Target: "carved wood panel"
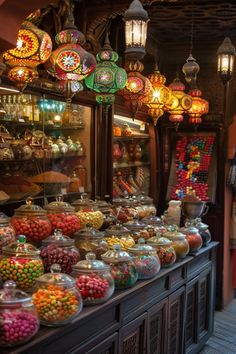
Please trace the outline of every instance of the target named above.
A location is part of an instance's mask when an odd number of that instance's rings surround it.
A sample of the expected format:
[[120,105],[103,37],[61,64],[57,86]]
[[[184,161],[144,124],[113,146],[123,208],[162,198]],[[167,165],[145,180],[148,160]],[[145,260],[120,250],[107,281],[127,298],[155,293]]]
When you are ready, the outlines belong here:
[[146,329],[147,315],[146,313],[138,317],[127,325],[121,328],[120,332],[119,349],[119,354],[145,354],[146,352]]

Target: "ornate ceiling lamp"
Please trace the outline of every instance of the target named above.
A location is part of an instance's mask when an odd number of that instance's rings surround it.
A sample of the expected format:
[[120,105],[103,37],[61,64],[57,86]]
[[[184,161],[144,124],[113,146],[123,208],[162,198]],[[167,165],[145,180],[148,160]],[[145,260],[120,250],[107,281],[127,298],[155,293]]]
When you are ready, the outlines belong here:
[[188,113],[189,117],[189,123],[194,124],[200,124],[202,121],[202,116],[203,114],[207,114],[209,111],[209,102],[201,97],[202,93],[202,91],[201,90],[197,88],[194,88],[189,91],[189,94],[192,98],[192,104],[187,113]]
[[164,109],[165,105],[169,104],[171,100],[171,90],[167,87],[164,85],[166,81],[166,80],[165,76],[161,74],[157,66],[157,64],[154,71],[154,72],[148,76],[149,81],[150,80],[152,87],[152,89],[148,96],[143,100],[143,102],[148,108],[148,115],[151,116],[154,122],[154,125],[156,125],[157,121],[164,113]]
[[217,53],[218,57],[218,66],[217,70],[223,84],[226,85],[232,78],[233,77],[234,59],[236,52],[235,48],[232,43],[230,39],[231,38],[226,37],[223,42],[218,49]]
[[42,63],[46,62],[50,55],[52,50],[52,44],[50,36],[44,31],[38,28],[32,23],[26,20],[22,24],[18,34],[17,43],[16,48],[4,52],[3,57],[4,61],[10,68],[8,75],[9,79],[14,82],[19,89],[23,90],[27,84],[31,83],[35,79],[38,77],[37,66]]
[[130,111],[132,117],[135,117],[137,111],[142,107],[143,101],[150,93],[152,89],[152,85],[148,78],[144,77],[141,73],[144,68],[143,64],[139,61],[131,61],[125,64],[125,68],[128,74],[127,82],[125,88],[118,93],[123,96],[126,105]]
[[125,69],[118,67],[116,63],[118,59],[118,55],[111,47],[107,33],[104,45],[101,51],[97,54],[96,58],[98,63],[94,72],[89,76],[85,80],[86,86],[97,93],[96,98],[97,103],[105,105],[108,107],[115,102],[115,93],[125,87],[127,79],[127,74]]

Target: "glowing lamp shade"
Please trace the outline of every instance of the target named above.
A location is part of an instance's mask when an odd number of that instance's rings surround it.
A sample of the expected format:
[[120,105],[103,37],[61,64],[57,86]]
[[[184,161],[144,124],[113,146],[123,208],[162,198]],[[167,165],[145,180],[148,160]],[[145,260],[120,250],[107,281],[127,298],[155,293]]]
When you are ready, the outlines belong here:
[[183,115],[185,113],[189,110],[192,104],[192,100],[191,96],[190,96],[184,92],[185,88],[185,85],[181,82],[179,78],[178,77],[174,79],[174,81],[168,87],[172,90],[172,94],[171,99],[169,104],[167,104],[165,108],[170,115],[169,118],[170,121],[178,124],[178,123],[182,122],[184,118]]
[[133,0],[129,7],[126,11],[124,15],[125,27],[125,37],[126,47],[125,54],[127,59],[131,60],[135,60],[142,59],[145,54],[145,50],[147,34],[147,24],[149,20],[147,11],[143,7],[139,0]]
[[209,111],[209,103],[205,99],[201,98],[202,93],[201,90],[197,89],[192,89],[194,90],[189,91],[189,94],[192,98],[192,103],[191,107],[188,111],[189,118],[189,122],[193,124],[200,124],[202,121],[202,115],[207,114]]
[[232,43],[230,39],[231,38],[226,37],[223,42],[218,49],[217,53],[218,57],[218,66],[217,70],[220,77],[223,83],[224,84],[225,84],[232,79],[233,75],[234,63],[234,58],[236,53],[235,48]]
[[114,51],[112,49],[109,42],[108,36],[107,36],[103,47],[101,51],[97,54],[96,58],[98,63],[94,72],[89,76],[85,80],[86,86],[97,93],[96,98],[97,103],[104,104],[108,106],[115,102],[115,93],[125,87],[127,80],[127,74],[125,69],[118,67],[116,63],[118,59],[118,54]]

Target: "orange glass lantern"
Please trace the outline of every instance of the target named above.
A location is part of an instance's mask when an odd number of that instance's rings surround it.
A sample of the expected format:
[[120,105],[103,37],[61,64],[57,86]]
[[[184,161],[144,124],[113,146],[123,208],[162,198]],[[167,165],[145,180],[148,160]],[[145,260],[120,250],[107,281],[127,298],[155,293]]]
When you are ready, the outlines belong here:
[[202,116],[203,114],[207,114],[209,111],[209,105],[208,101],[202,98],[201,99],[202,91],[196,88],[189,91],[189,94],[192,98],[192,104],[189,110],[188,111],[189,118],[189,122],[193,124],[200,124],[202,121]]

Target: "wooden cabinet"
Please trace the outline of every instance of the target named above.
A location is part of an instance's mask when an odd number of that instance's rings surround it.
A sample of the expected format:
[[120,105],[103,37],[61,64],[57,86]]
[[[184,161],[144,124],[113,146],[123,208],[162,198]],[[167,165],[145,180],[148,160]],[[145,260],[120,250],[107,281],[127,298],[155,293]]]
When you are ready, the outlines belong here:
[[120,332],[119,343],[119,354],[141,354],[146,353],[146,327],[147,317],[146,313],[145,313],[121,328]]

